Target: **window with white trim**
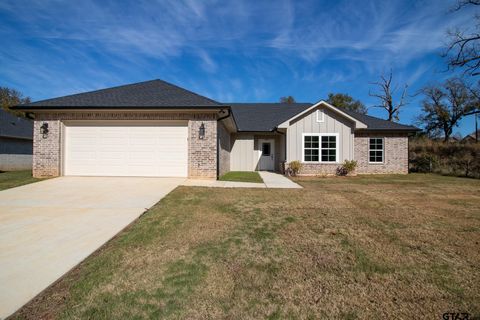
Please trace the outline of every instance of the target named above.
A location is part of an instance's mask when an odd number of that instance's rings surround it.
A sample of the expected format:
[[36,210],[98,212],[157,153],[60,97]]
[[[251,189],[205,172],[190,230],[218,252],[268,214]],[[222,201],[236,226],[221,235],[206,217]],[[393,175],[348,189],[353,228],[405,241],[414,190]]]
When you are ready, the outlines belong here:
[[317,135],[314,135],[310,136],[304,136],[304,161],[307,162],[318,162],[319,160],[319,136]]
[[384,139],[382,138],[370,138],[369,141],[369,162],[372,163],[383,163],[384,161]]
[[305,134],[303,141],[303,162],[337,162],[338,139],[336,134]]
[[336,156],[337,152],[337,136],[329,135],[331,136],[321,136],[321,161],[324,162],[336,162],[337,160]]

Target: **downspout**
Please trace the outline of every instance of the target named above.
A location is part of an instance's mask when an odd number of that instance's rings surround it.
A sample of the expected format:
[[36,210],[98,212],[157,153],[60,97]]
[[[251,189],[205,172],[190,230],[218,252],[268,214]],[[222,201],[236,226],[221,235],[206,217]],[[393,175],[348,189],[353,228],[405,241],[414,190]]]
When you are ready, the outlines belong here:
[[227,118],[231,115],[230,109],[227,109],[228,112],[226,116],[221,117],[217,119],[217,122]]
[[230,108],[228,109],[227,110],[227,115],[219,118],[217,120],[217,143],[216,162],[216,171],[217,181],[219,177],[219,164],[220,156],[219,158],[220,144],[220,140],[218,136],[218,122],[231,116]]

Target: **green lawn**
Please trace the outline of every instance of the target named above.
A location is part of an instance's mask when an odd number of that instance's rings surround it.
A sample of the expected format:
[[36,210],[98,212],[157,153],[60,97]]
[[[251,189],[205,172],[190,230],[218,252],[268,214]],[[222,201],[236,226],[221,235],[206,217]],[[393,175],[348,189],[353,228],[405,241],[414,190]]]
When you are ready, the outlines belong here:
[[35,182],[41,181],[42,179],[33,178],[30,169],[25,171],[21,171],[1,172],[0,175],[0,191],[3,190],[23,185]]
[[261,177],[258,172],[240,171],[232,171],[225,174],[219,178],[219,180],[224,181],[245,182],[259,183],[263,183],[263,181]]
[[444,312],[469,312],[472,319],[480,313],[480,180],[415,174],[406,176],[368,176],[294,179],[305,189],[237,189],[182,187],[176,189],[100,250],[18,312],[14,317],[33,319],[145,319],[320,319],[441,319]]

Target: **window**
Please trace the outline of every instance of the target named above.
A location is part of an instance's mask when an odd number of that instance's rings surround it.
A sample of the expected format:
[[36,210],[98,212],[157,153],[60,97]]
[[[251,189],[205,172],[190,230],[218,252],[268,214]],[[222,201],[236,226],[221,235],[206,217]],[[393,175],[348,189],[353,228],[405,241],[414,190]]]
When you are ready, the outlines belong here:
[[369,162],[372,163],[383,163],[384,159],[384,139],[382,138],[370,138],[369,141]]
[[336,162],[336,136],[322,136],[321,145],[321,158],[322,162]]
[[324,122],[324,111],[322,110],[317,110],[316,114],[317,122]]
[[303,142],[303,162],[337,162],[337,134],[305,134]]
[[319,136],[305,136],[304,139],[304,161],[309,162],[318,162],[319,160]]
[[262,156],[270,156],[271,150],[270,152],[271,145],[270,147],[270,143],[262,143]]

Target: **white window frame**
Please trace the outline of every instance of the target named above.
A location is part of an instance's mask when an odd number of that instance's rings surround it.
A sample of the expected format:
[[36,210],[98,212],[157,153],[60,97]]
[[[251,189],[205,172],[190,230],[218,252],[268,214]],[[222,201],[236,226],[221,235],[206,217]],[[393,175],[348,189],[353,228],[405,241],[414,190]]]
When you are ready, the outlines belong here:
[[[339,162],[339,154],[340,146],[339,133],[302,133],[302,147],[301,145],[302,155],[301,162],[306,164],[313,163],[332,163],[338,164]],[[323,136],[334,136],[336,139],[336,153],[335,151],[336,160],[334,161],[322,161],[321,158],[321,141]],[[319,138],[319,161],[305,161],[305,137],[307,136],[318,136]]]
[[[371,164],[384,164],[385,160],[385,138],[383,137],[369,137],[368,140],[368,163]],[[375,161],[372,162],[370,159],[370,152],[372,151],[382,151],[382,160],[381,162]],[[381,139],[382,141],[382,149],[373,149],[375,150],[370,149],[370,140],[372,139]]]
[[325,114],[323,110],[319,109],[316,112],[316,121],[319,123],[323,123],[325,120]]

